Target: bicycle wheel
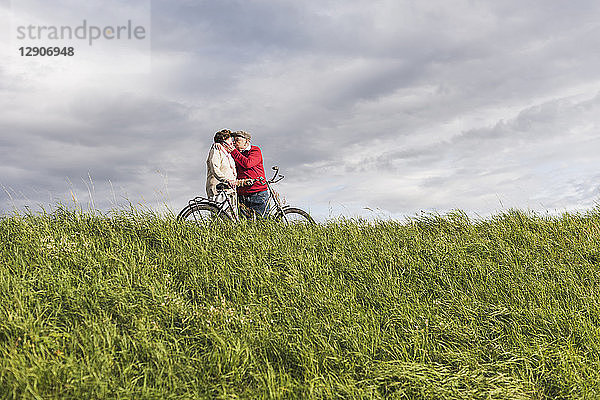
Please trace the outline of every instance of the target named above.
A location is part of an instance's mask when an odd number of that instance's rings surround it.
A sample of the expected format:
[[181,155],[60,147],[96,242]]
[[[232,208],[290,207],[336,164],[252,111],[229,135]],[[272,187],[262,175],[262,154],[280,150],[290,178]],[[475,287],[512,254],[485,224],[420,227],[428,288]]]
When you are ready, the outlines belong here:
[[179,214],[177,219],[181,221],[195,223],[202,225],[208,225],[217,220],[231,220],[231,217],[227,213],[219,212],[219,209],[214,204],[206,203],[196,203],[186,206]]
[[283,210],[276,215],[276,219],[283,222],[290,224],[304,224],[313,225],[316,223],[309,214],[303,210],[298,208],[290,207],[284,207]]

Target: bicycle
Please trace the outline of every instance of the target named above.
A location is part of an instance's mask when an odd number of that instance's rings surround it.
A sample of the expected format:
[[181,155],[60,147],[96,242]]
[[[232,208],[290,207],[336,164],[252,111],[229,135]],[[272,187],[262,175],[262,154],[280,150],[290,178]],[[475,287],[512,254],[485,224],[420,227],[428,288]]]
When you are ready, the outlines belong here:
[[[216,220],[230,221],[239,222],[242,218],[256,220],[257,216],[255,212],[241,204],[238,205],[231,201],[229,196],[225,195],[221,196],[216,196],[224,199],[219,201],[212,200],[202,196],[198,196],[193,199],[189,200],[188,205],[181,210],[176,218],[181,221],[191,221],[200,224],[209,224]],[[285,177],[279,174],[279,169],[276,165],[271,168],[276,172],[270,180],[263,180],[265,178],[245,180],[245,183],[252,184],[257,181],[266,183],[269,194],[268,205],[262,218],[268,218],[290,224],[300,223],[307,224],[315,224],[315,222],[307,212],[301,209],[295,207],[291,207],[282,203],[277,192],[272,189],[271,185],[279,182]],[[217,186],[217,193],[222,194],[231,187],[226,183],[219,183]]]

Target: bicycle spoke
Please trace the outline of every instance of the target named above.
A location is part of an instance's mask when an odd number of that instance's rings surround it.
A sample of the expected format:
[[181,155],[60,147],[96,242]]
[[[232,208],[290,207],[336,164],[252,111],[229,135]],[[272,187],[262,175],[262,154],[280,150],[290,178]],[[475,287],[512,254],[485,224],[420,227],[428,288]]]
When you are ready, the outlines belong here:
[[196,203],[186,207],[179,215],[178,218],[183,221],[200,225],[209,225],[217,220],[229,219],[228,215],[220,211],[215,205],[208,203]]

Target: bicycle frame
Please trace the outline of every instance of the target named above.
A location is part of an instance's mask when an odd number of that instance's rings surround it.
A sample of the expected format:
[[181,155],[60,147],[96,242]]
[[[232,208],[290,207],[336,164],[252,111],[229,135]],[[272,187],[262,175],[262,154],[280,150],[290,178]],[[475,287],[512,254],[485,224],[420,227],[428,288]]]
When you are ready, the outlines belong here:
[[[265,181],[269,193],[269,197],[267,201],[267,206],[264,213],[261,217],[275,216],[281,214],[286,223],[289,222],[285,216],[285,214],[283,211],[284,206],[282,204],[279,198],[279,194],[271,188],[271,184],[276,183],[282,180],[285,176],[279,174],[279,170],[278,166],[274,166],[271,168],[275,171],[273,177],[270,179]],[[274,207],[271,207],[271,201],[274,205]]]
[[[250,217],[250,212],[242,209],[244,205],[236,201],[234,205],[227,194],[224,201],[216,201],[202,196],[198,196],[188,202],[189,206],[192,208],[196,205],[202,203],[214,205],[218,210],[216,216],[219,217],[224,214],[238,223],[240,220],[240,215],[244,215],[251,218],[256,218],[256,213],[252,212]],[[271,167],[275,172],[272,178],[268,180],[262,178],[258,179],[266,184],[269,194],[265,211],[260,217],[265,218],[271,216],[280,216],[287,224],[289,221],[284,212],[285,207],[282,203],[277,192],[272,189],[271,185],[282,180],[284,176],[279,174],[279,168],[276,166]],[[198,222],[195,212],[194,215],[194,220]]]

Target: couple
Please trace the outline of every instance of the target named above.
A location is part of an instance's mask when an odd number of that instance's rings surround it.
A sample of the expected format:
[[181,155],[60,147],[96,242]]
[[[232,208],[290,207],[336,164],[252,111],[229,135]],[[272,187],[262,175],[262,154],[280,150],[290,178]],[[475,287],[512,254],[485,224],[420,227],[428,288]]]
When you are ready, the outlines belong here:
[[[217,200],[218,193],[216,187],[219,183],[226,182],[232,187],[224,192],[229,196],[236,210],[236,188],[237,186],[237,201],[254,211],[260,216],[266,215],[269,196],[264,170],[262,154],[259,148],[251,144],[251,135],[243,131],[230,132],[232,131],[225,129],[216,133],[207,160],[207,178],[206,189],[209,199]],[[261,184],[259,178],[263,179]]]

